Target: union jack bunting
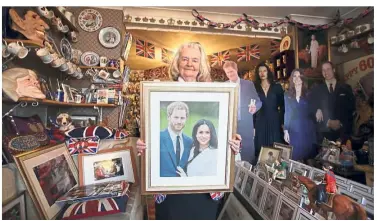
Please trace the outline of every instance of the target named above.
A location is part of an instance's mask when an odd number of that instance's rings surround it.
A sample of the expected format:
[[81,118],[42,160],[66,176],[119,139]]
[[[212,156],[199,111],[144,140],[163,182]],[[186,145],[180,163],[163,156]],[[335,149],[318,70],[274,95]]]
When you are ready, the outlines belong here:
[[152,59],[156,58],[155,57],[155,46],[152,44],[146,41],[138,39],[136,39],[136,55],[143,57],[149,58]]
[[271,42],[270,40],[270,50],[271,54],[274,54],[275,52],[280,50],[280,41],[276,40],[272,40]]
[[230,59],[230,54],[229,50],[225,50],[227,51],[218,52],[211,55],[211,67],[213,67],[217,65],[220,66],[222,66],[223,62]]
[[246,46],[238,48],[237,57],[237,62],[244,61],[250,61],[252,58],[256,59],[260,59],[260,52],[259,45],[255,44],[248,46]]
[[67,142],[67,144],[66,144],[71,155],[76,155],[81,153],[88,154],[93,154],[97,153],[100,139],[97,137],[89,137],[87,138],[70,138]]
[[170,64],[170,63],[172,60],[173,56],[173,52],[168,50],[169,49],[162,48],[162,62],[169,64]]

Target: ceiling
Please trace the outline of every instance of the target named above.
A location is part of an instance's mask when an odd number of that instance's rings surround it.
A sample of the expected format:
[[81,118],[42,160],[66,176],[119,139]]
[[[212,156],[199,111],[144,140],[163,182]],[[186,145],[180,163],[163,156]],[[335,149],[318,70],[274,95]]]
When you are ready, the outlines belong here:
[[[139,38],[148,42],[152,43],[158,47],[161,47],[176,51],[181,44],[185,42],[200,42],[203,46],[207,55],[226,50],[253,44],[258,44],[260,48],[260,60],[254,59],[248,62],[241,62],[239,68],[241,70],[249,70],[254,67],[261,61],[269,59],[270,55],[269,46],[271,39],[230,36],[219,35],[201,34],[191,33],[154,31],[136,30],[128,30],[132,34],[134,38]],[[151,59],[142,57],[136,55],[136,45],[134,40],[130,52],[127,62],[131,69],[136,70],[143,70],[150,69],[166,65],[159,59]],[[236,60],[236,52],[232,49],[230,52],[231,60]]]

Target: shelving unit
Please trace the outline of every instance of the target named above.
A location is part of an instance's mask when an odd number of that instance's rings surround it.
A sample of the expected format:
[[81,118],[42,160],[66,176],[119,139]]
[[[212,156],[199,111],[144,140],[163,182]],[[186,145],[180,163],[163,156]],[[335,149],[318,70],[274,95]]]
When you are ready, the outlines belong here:
[[353,36],[345,39],[345,40],[331,44],[331,46],[338,47],[336,46],[341,46],[343,44],[347,44],[352,42],[352,40],[354,40],[358,38],[360,38],[367,37],[369,33],[375,32],[373,28],[369,30],[359,34]]
[[281,80],[285,80],[289,79],[291,73],[295,67],[295,57],[294,50],[287,50],[282,52],[281,52],[275,56],[272,60],[274,69],[274,75],[275,79],[279,81]]
[[99,69],[105,69],[112,70],[116,70],[119,68],[113,67],[107,67],[93,66],[78,66],[82,69],[92,69],[90,68]]
[[[52,106],[61,106],[80,107],[95,107],[93,106],[102,107],[117,107],[117,105],[113,104],[103,104],[85,103],[74,103],[60,102],[52,100],[44,99],[25,98],[21,98],[16,102],[25,102],[30,103],[37,102],[41,104]],[[17,103],[11,100],[5,99],[3,97],[3,102],[12,103]]]

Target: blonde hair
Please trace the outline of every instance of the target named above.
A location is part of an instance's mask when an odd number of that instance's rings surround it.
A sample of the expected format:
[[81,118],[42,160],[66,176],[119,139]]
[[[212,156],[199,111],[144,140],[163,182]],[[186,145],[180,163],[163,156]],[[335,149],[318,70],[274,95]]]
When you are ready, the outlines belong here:
[[27,77],[25,76],[31,75],[37,78],[37,76],[35,72],[31,70],[23,68],[12,68],[2,72],[2,88],[6,95],[10,97],[13,101],[18,101],[19,97],[20,97],[16,91],[17,87],[17,79],[20,78]]
[[167,110],[167,116],[170,117],[172,115],[173,111],[177,109],[178,110],[185,110],[186,112],[186,117],[190,116],[189,115],[189,109],[186,103],[178,101],[177,102],[173,102],[168,105]]
[[223,69],[231,67],[232,68],[238,71],[238,67],[236,63],[237,62],[231,61],[225,61],[223,67]]
[[179,59],[182,51],[185,47],[198,49],[200,53],[200,61],[199,72],[196,78],[197,82],[207,82],[211,81],[210,68],[210,67],[207,56],[203,48],[200,43],[196,42],[189,42],[181,45],[175,54],[169,68],[169,76],[171,80],[176,81],[177,81],[180,75],[178,67]]

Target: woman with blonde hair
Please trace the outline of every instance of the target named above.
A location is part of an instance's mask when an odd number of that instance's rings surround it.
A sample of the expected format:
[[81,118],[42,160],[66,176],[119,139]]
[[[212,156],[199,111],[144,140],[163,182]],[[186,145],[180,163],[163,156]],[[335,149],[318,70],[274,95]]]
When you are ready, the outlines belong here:
[[[156,219],[171,220],[184,220],[188,219],[195,220],[215,220],[219,205],[218,198],[224,194],[221,193],[203,193],[199,194],[177,194],[165,195],[161,194],[155,195],[156,207]],[[169,71],[170,78],[174,81],[185,82],[211,82],[210,72],[210,68],[205,51],[201,44],[196,42],[189,42],[181,45],[173,58]],[[228,141],[230,146],[235,154],[239,154],[241,135],[236,134],[234,139]],[[137,148],[140,156],[146,148],[145,143],[139,139],[137,142]]]

